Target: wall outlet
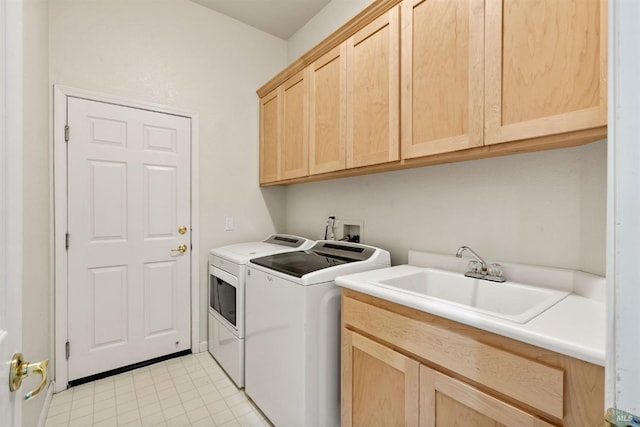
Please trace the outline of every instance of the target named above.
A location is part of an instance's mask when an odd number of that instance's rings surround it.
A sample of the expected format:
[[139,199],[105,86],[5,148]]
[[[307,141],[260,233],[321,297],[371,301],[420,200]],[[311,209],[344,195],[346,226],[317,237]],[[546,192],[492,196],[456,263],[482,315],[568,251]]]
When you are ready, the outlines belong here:
[[234,224],[233,217],[225,217],[225,231],[232,231],[234,227]]

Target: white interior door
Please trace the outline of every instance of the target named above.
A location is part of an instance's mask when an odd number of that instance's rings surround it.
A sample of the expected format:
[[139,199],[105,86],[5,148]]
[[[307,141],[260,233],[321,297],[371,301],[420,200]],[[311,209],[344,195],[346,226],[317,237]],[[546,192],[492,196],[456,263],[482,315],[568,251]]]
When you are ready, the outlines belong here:
[[[190,349],[190,119],[183,117],[77,98],[67,97],[67,108],[69,132],[68,151],[68,334],[69,346],[68,377],[70,381],[177,352]],[[176,250],[183,244],[184,251]]]
[[20,39],[22,2],[0,0],[0,425],[21,426],[21,403],[24,395],[20,392],[11,393],[8,386],[10,362],[14,353],[21,351],[22,341],[22,170],[22,91],[21,66],[14,61],[7,61],[8,57],[20,58],[21,46]]
[[21,321],[22,317],[22,260],[22,233],[21,208],[22,198],[21,179],[17,172],[22,171],[19,147],[14,146],[9,147],[6,137],[6,128],[0,125],[2,136],[0,140],[0,205],[0,380],[0,424],[15,426],[21,425],[20,411],[23,394],[19,393],[10,393],[8,385],[10,362],[14,353],[21,351],[22,343]]

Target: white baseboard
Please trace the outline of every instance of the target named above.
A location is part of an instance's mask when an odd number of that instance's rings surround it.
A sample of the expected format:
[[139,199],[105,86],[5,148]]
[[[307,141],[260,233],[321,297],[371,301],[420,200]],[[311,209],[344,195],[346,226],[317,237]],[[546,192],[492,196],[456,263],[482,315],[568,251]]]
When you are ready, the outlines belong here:
[[205,341],[200,342],[199,351],[197,352],[203,352],[208,351],[208,341],[205,340]]
[[48,385],[45,398],[38,421],[37,427],[45,427],[48,414],[54,392],[55,386],[55,381],[51,381]]

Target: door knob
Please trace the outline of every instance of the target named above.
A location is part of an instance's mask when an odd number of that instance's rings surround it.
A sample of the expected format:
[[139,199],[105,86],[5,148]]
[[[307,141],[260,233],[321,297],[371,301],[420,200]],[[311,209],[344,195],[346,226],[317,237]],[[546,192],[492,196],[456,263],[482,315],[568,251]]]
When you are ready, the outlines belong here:
[[179,234],[183,235],[187,233],[188,230],[186,226],[180,226],[178,229]]
[[34,363],[25,362],[22,353],[15,353],[12,358],[10,368],[9,387],[11,392],[15,392],[20,388],[23,378],[35,374],[41,374],[41,382],[37,388],[25,394],[25,400],[28,400],[40,393],[46,384],[47,378],[47,369],[49,361],[48,359],[40,362]]
[[175,256],[184,255],[184,254],[187,250],[187,246],[186,244],[182,244],[177,247],[178,248],[172,249],[171,250],[172,256]]

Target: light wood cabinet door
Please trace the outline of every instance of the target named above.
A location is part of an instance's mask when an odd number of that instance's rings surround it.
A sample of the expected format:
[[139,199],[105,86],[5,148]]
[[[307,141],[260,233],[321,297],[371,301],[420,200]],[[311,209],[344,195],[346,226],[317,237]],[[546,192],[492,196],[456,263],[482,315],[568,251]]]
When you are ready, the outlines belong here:
[[606,124],[607,114],[607,6],[605,0],[502,0],[486,2],[485,55],[485,144],[493,144],[598,127]]
[[418,411],[419,363],[399,353],[347,329],[343,329],[342,340],[342,390],[341,423],[342,427],[353,426],[418,426]]
[[260,167],[259,176],[260,184],[274,182],[280,179],[279,173],[280,169],[280,141],[282,128],[281,117],[281,88],[277,88],[267,95],[260,99]]
[[351,37],[347,41],[347,167],[351,168],[399,160],[399,6],[395,6]]
[[346,163],[346,43],[342,43],[320,58],[310,66],[309,82],[310,90],[309,115],[309,170],[311,175],[345,169]]
[[402,158],[412,158],[476,147],[483,145],[484,71],[484,0],[405,0],[402,4],[402,31],[401,35],[402,51]]
[[308,70],[305,70],[293,76],[283,84],[282,93],[282,130],[280,170],[280,179],[288,179],[308,176],[308,120],[309,114],[308,107],[309,103]]
[[496,427],[507,426],[530,427],[550,427],[554,425],[519,409],[458,380],[452,378],[423,365],[420,369],[420,427],[452,427],[461,426]]

